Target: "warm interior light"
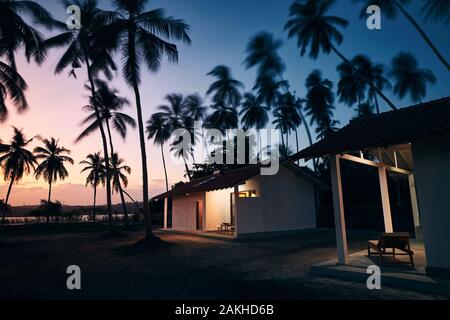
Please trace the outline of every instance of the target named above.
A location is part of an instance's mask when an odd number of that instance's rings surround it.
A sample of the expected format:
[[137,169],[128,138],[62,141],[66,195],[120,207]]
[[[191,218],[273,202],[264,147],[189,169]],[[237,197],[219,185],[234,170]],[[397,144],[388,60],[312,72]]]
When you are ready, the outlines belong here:
[[256,190],[250,190],[248,191],[243,191],[239,192],[239,198],[255,198],[257,197]]

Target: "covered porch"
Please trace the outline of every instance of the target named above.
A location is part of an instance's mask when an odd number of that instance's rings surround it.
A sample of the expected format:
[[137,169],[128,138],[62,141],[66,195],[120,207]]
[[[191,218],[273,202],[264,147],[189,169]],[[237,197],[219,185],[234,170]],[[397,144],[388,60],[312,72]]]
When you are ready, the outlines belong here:
[[[450,255],[448,248],[450,241],[450,218],[448,214],[450,206],[449,188],[450,174],[449,162],[450,158],[450,97],[437,100],[380,114],[368,116],[353,120],[346,126],[293,156],[292,160],[322,158],[327,159],[330,169],[337,251],[337,258],[314,268],[323,270],[324,265],[328,265],[328,269],[345,275],[350,272],[361,273],[368,264],[377,264],[376,258],[367,257],[367,251],[349,254],[347,237],[345,204],[341,168],[344,160],[376,168],[378,175],[382,216],[386,233],[399,232],[408,230],[396,230],[392,221],[391,206],[388,184],[388,174],[406,176],[408,181],[414,227],[411,237],[416,239],[413,249],[417,261],[416,268],[410,269],[400,265],[394,268],[394,274],[408,278],[411,274],[425,276],[428,280],[447,279],[450,275]],[[393,264],[382,274],[391,273]]]
[[[341,167],[341,161],[348,161],[377,168],[378,172],[384,227],[385,233],[402,232],[407,230],[394,230],[392,217],[389,191],[388,186],[388,172],[400,175],[406,175],[409,183],[409,187],[412,213],[414,224],[414,232],[411,236],[418,240],[422,239],[421,227],[419,209],[416,190],[415,177],[413,171],[414,166],[410,144],[393,145],[386,148],[372,148],[357,152],[350,153],[336,154],[328,156],[332,186],[334,216],[335,220],[336,240],[338,252],[338,263],[343,265],[348,264],[349,260],[345,216],[344,198],[342,186]],[[425,254],[422,243],[421,251]]]

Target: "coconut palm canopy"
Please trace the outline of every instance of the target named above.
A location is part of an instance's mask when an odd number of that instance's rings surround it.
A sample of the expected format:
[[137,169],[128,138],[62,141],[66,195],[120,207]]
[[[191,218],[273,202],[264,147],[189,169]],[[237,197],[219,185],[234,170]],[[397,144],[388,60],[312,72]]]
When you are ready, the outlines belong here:
[[[283,138],[292,152],[304,148],[324,133],[344,125],[352,118],[376,112],[386,112],[393,107],[400,108],[413,104],[415,100],[427,101],[448,95],[449,73],[439,55],[449,62],[450,52],[447,1],[437,0],[411,1],[372,1],[382,3],[382,30],[366,29],[366,1],[340,0],[260,1],[256,7],[254,1],[206,1],[174,0],[169,2],[93,0],[56,1],[38,0],[34,1],[0,0],[0,156],[5,155],[13,136],[12,125],[22,129],[27,140],[34,136],[53,137],[70,150],[75,165],[65,165],[69,176],[63,183],[65,187],[55,191],[55,199],[72,204],[92,204],[93,188],[84,188],[87,173],[79,174],[84,167],[78,163],[89,155],[101,150],[101,158],[110,164],[113,153],[118,153],[132,170],[126,191],[137,201],[166,188],[166,180],[175,183],[185,176],[185,165],[171,161],[173,139],[168,139],[163,145],[159,144],[165,132],[159,132],[154,114],[168,111],[157,109],[163,105],[171,105],[165,96],[176,94],[182,95],[184,126],[192,130],[194,121],[222,130],[239,127],[283,126],[290,135]],[[29,176],[25,171],[18,185],[13,184],[10,200],[11,204],[36,203],[41,199],[32,198],[27,188],[35,179],[31,161]],[[66,25],[53,20],[66,21],[68,4],[78,4],[82,10],[82,30],[68,30]],[[111,110],[97,118],[93,102],[101,100],[102,84],[98,81],[105,81],[116,102],[100,103],[112,106]],[[197,136],[193,152],[186,153],[187,166],[192,170],[192,162],[201,162],[200,149],[206,143]],[[113,176],[109,173],[98,187],[98,202],[105,205],[109,178],[111,192]],[[298,119],[286,121],[287,110],[279,107],[285,102],[297,105]],[[322,85],[307,87],[306,80],[314,69],[320,69]],[[10,180],[0,182],[0,199],[5,199]],[[37,183],[44,199],[49,184],[41,179]],[[23,148],[31,152],[42,143],[37,138]],[[353,86],[354,74],[365,79],[360,89]],[[400,51],[412,54],[414,58],[394,60]],[[71,143],[89,127],[87,136],[77,144]],[[111,140],[106,121],[96,129],[103,116],[109,119]],[[109,203],[120,203],[120,195],[116,192]],[[146,123],[154,119],[152,130],[146,131]],[[87,113],[81,109],[86,105],[92,106]],[[308,102],[308,96],[322,104]],[[147,138],[155,129],[159,133]],[[165,157],[164,167],[161,148]],[[88,117],[88,122],[79,126]]]

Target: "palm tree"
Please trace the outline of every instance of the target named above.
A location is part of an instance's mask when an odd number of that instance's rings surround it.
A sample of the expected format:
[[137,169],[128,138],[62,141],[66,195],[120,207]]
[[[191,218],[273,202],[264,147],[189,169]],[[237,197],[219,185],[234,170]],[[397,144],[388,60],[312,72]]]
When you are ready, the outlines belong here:
[[218,129],[225,135],[227,129],[234,129],[238,128],[239,122],[239,117],[237,109],[234,107],[226,107],[221,104],[217,103],[209,107],[214,111],[205,119],[205,128],[211,128]]
[[151,217],[149,209],[148,181],[147,158],[145,144],[145,133],[142,112],[142,108],[139,87],[141,80],[141,62],[143,61],[151,72],[156,72],[160,69],[162,57],[167,57],[170,62],[178,62],[178,50],[176,44],[169,42],[176,39],[190,45],[191,41],[188,32],[190,27],[182,20],[171,17],[167,17],[162,9],[157,9],[149,11],[145,11],[145,7],[149,0],[137,0],[133,1],[125,0],[114,0],[114,4],[117,14],[116,20],[113,24],[113,29],[120,31],[120,50],[123,55],[123,72],[125,80],[133,89],[135,94],[140,142],[143,180],[143,206],[145,221],[146,239],[150,240],[153,236]]
[[[260,103],[256,97],[251,93],[245,93],[241,111],[240,111],[239,115],[242,116],[241,121],[243,128],[254,128],[258,131],[266,127],[266,126],[269,121],[269,117],[268,113],[269,109],[268,107]],[[261,135],[259,135],[259,152],[263,151],[262,150],[261,141]]]
[[5,0],[0,0],[0,31],[2,43],[2,48],[0,52],[0,56],[5,55],[8,63],[15,71],[17,68],[15,54],[17,50],[23,48],[28,62],[32,57],[39,64],[44,63],[46,56],[45,51],[42,45],[43,39],[41,33],[25,21],[31,18],[35,24],[46,27],[47,29],[51,29],[58,24],[46,9],[37,3],[33,1]]
[[278,52],[282,45],[282,41],[278,39],[275,39],[273,35],[267,32],[261,32],[252,37],[249,42],[246,49],[247,56],[244,62],[245,67],[249,69],[253,67],[257,67],[257,77],[254,90],[258,92],[258,98],[270,107],[274,106],[279,96],[279,91],[287,87],[287,82],[282,79],[282,75],[285,70],[285,65]]
[[374,114],[374,107],[368,102],[366,102],[359,105],[356,111],[357,111],[357,116],[353,119],[356,119],[372,115]]
[[[380,63],[373,63],[369,57],[360,54],[356,56],[352,59],[352,63],[359,74],[361,74],[362,78],[366,78],[378,88],[382,90],[386,89],[391,90],[391,85],[389,81],[384,74],[384,65]],[[380,113],[380,109],[378,101],[378,97],[377,92],[373,89],[375,88],[367,85],[367,98],[374,103],[378,114]]]
[[362,79],[362,75],[359,70],[353,67],[353,60],[352,63],[343,62],[337,66],[337,70],[339,74],[340,78],[337,86],[338,88],[337,93],[339,97],[339,101],[344,103],[351,107],[356,103],[359,106],[365,98],[366,90],[366,83]]
[[[66,161],[67,162],[74,165],[74,160],[66,154],[70,154],[71,151],[59,145],[59,141],[52,137],[50,140],[46,139],[42,140],[43,146],[41,147],[36,147],[34,150],[36,160],[43,160],[37,167],[35,171],[35,176],[37,180],[42,176],[49,185],[47,204],[51,205],[51,198],[52,184],[55,183],[58,179],[62,181],[66,179],[69,174],[65,166]],[[50,216],[47,215],[46,219],[48,224]]]
[[0,122],[5,121],[7,116],[8,111],[5,102],[7,94],[18,111],[21,112],[28,108],[28,104],[24,94],[27,88],[26,82],[17,71],[16,54],[18,50],[23,49],[26,57],[29,62],[32,58],[40,65],[45,61],[46,53],[42,45],[42,36],[40,32],[25,21],[32,19],[35,24],[50,29],[56,25],[50,13],[42,6],[32,1],[4,0],[0,0],[0,33],[1,37],[0,58],[4,57],[6,62],[0,61]]
[[[203,99],[197,94],[192,94],[187,96],[184,104],[185,112],[190,119],[195,122],[199,121],[202,122],[202,139],[205,150],[207,150],[207,146],[204,131],[204,126],[208,111],[208,107],[204,106]],[[195,138],[194,141],[195,144]]]
[[28,104],[24,93],[27,89],[27,85],[25,81],[17,71],[13,68],[4,62],[0,61],[0,122],[6,121],[8,113],[8,109],[6,103],[9,99],[19,112],[28,109]]
[[[333,83],[328,79],[323,79],[321,72],[319,70],[315,70],[306,78],[306,87],[308,91],[306,97],[307,103],[306,101],[305,110],[310,117],[311,121],[311,125],[315,124],[319,127],[324,128],[332,128],[337,123],[332,121],[333,115],[334,104]],[[326,130],[319,129],[319,134],[326,131]]]
[[100,184],[105,185],[106,173],[106,169],[104,165],[104,160],[101,156],[101,152],[96,152],[98,153],[90,154],[85,158],[87,159],[80,162],[81,165],[85,165],[81,172],[88,172],[88,175],[86,179],[86,186],[90,186],[94,189],[93,202],[93,220],[96,221],[96,203],[97,189]]
[[285,109],[285,113],[289,120],[290,126],[290,130],[293,130],[295,133],[296,143],[296,147],[298,153],[299,151],[298,127],[302,124],[303,120],[303,116],[301,114],[302,105],[302,101],[296,98],[294,94],[290,92],[286,92],[281,96],[280,103],[278,107]]
[[171,135],[176,129],[184,129],[189,131],[191,138],[189,150],[184,150],[182,143],[183,139],[182,137],[172,143],[172,151],[176,151],[177,155],[184,158],[183,159],[186,169],[187,175],[191,178],[190,172],[186,160],[190,155],[194,160],[193,147],[196,142],[196,136],[194,136],[194,120],[193,116],[200,116],[197,114],[193,114],[193,112],[202,112],[198,110],[195,111],[196,106],[192,105],[198,102],[193,96],[185,98],[182,94],[170,94],[165,97],[168,103],[166,105],[162,105],[157,108],[161,111],[156,116],[162,119],[156,119],[163,122],[165,126],[165,130],[170,130]]
[[[118,45],[116,37],[111,36],[111,29],[109,26],[114,13],[104,11],[97,8],[97,0],[76,0],[71,2],[64,0],[63,3],[67,7],[70,5],[76,5],[80,8],[82,20],[82,27],[78,30],[73,30],[60,34],[45,41],[44,48],[51,47],[66,46],[67,48],[57,64],[55,72],[58,74],[68,68],[70,69],[70,75],[76,76],[75,70],[79,68],[84,64],[86,68],[91,91],[91,97],[96,101],[95,77],[102,72],[108,79],[112,78],[111,70],[116,70],[115,62],[112,58],[112,54]],[[104,159],[106,168],[109,168],[110,158],[108,150],[108,144],[105,130],[102,124],[100,111],[96,104],[94,104],[95,113],[101,135]],[[111,186],[111,179],[110,174],[107,170],[106,175],[107,210],[109,222],[109,229],[111,233],[114,229],[112,211]]]
[[320,120],[316,129],[317,137],[320,140],[325,138],[338,130],[337,126],[340,122],[331,118],[325,118]]
[[119,157],[117,153],[113,153],[111,157],[111,168],[113,180],[112,181],[113,191],[114,191],[120,194],[122,204],[124,212],[124,223],[126,228],[130,227],[129,226],[129,222],[128,213],[126,209],[126,204],[123,189],[128,187],[128,179],[126,174],[131,174],[131,168],[124,164],[125,160]]
[[[338,28],[344,28],[348,25],[348,21],[339,17],[326,15],[327,12],[335,2],[334,0],[308,0],[304,1],[295,1],[290,8],[290,20],[286,23],[285,28],[288,32],[288,38],[297,37],[297,45],[300,49],[300,55],[304,56],[309,47],[309,56],[315,60],[321,52],[328,54],[333,51],[342,61],[352,65],[350,61],[337,49],[336,45],[340,45],[343,40],[343,36]],[[392,109],[396,109],[395,105],[391,102],[375,84],[368,79],[364,79],[367,83]]]
[[[247,69],[253,67],[257,66],[257,77],[254,89],[258,91],[258,100],[263,101],[270,107],[276,107],[283,96],[283,91],[286,99],[289,90],[289,85],[287,81],[283,79],[283,73],[285,70],[285,65],[281,57],[278,52],[281,49],[282,41],[274,38],[272,34],[265,32],[261,32],[252,38],[248,44],[246,49],[247,57],[244,63]],[[302,100],[293,98],[295,102],[296,112],[301,118],[297,117],[292,125],[295,127],[297,146],[298,143],[297,127],[303,122],[311,145],[313,144],[309,127],[307,121],[304,121],[301,108]]]
[[442,21],[448,25],[450,22],[450,2],[447,0],[426,0],[422,8],[422,10],[427,20],[431,20],[437,22]]
[[[360,15],[362,18],[366,18],[366,10],[367,6],[372,5],[377,5],[382,9],[385,16],[390,19],[395,19],[399,13],[403,14],[409,22],[413,25],[442,64],[450,71],[450,65],[444,57],[436,47],[428,36],[418,23],[408,12],[403,5],[407,4],[410,0],[359,0],[365,2],[366,4]],[[441,10],[449,9],[448,0],[444,7],[441,3],[446,1],[433,1],[428,4],[426,3],[423,8],[428,11],[425,13],[429,15],[436,16],[436,9]],[[444,17],[446,13],[448,18],[448,11],[442,11],[441,15],[438,15]]]
[[[17,183],[23,178],[24,174],[28,175],[35,168],[36,160],[32,152],[27,149],[27,147],[33,139],[26,139],[22,131],[14,127],[14,136],[10,143],[7,147],[3,146],[3,154],[0,158],[0,167],[2,167],[4,174],[4,181],[9,181],[9,185],[5,199],[4,206],[7,207],[13,183]],[[2,215],[2,220],[1,224],[4,225],[6,212],[4,211]]]
[[241,82],[237,80],[232,77],[230,68],[224,65],[220,65],[215,67],[212,71],[208,73],[209,76],[213,76],[218,79],[211,84],[207,92],[208,96],[212,95],[212,101],[217,104],[225,108],[237,108],[240,104],[242,97],[240,90],[245,86]]
[[169,191],[169,187],[167,170],[164,152],[164,144],[170,139],[172,132],[171,126],[167,123],[165,115],[161,113],[154,113],[151,117],[147,123],[147,127],[148,139],[153,139],[155,144],[160,146],[163,165],[165,177],[166,191]]
[[[125,106],[129,105],[128,100],[119,96],[117,90],[109,88],[107,83],[102,80],[96,79],[95,82],[97,90],[96,101],[91,97],[90,105],[83,106],[83,109],[91,113],[83,122],[83,124],[89,124],[87,128],[80,134],[76,141],[78,142],[95,131],[99,129],[99,123],[97,120],[95,104],[96,105],[101,115],[101,119],[107,130],[111,155],[111,160],[115,152],[113,142],[111,128],[118,132],[125,141],[128,125],[135,129],[136,123],[134,119],[128,115],[119,111]],[[118,183],[119,189],[118,193],[120,194],[122,205],[122,209],[125,217],[125,221],[127,228],[129,222],[128,217],[128,213],[123,190],[120,184],[121,179],[118,177],[113,175],[113,179]],[[89,85],[86,89],[90,90]]]
[[394,93],[401,99],[405,97],[408,93],[414,102],[422,102],[422,100],[426,95],[426,89],[427,83],[433,84],[437,81],[431,70],[424,68],[420,68],[416,59],[411,53],[399,53],[392,61],[392,68],[389,74],[393,80],[394,84]]

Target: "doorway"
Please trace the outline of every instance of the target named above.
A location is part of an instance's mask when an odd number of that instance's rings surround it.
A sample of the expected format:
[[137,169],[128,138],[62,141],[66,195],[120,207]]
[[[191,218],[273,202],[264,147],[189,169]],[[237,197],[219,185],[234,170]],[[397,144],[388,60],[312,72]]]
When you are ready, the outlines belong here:
[[203,201],[200,200],[196,202],[196,230],[198,231],[202,231],[203,229]]

